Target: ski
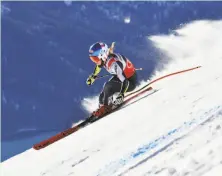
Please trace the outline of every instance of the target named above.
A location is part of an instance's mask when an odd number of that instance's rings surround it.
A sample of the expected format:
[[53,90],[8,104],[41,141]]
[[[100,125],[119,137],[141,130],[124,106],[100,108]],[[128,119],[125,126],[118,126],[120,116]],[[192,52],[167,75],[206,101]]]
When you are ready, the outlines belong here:
[[59,133],[41,142],[34,145],[33,144],[33,148],[36,150],[39,150],[44,148],[63,138],[81,129],[82,128],[86,127],[87,125],[91,124],[100,119],[120,109],[125,105],[135,98],[143,94],[144,93],[149,91],[152,90],[152,87],[149,87],[127,99],[119,106],[113,109],[111,112],[107,113],[100,117],[96,117],[96,118],[92,115],[91,115],[82,122],[75,126],[67,129],[62,132]]
[[47,146],[67,136],[77,131],[81,128],[82,128],[89,124],[88,120],[86,120],[77,125],[71,128],[66,129],[66,130],[55,135],[43,141],[41,141],[41,142],[34,145],[33,144],[33,148],[36,150],[39,150],[46,147]]
[[[146,92],[153,90],[153,88],[151,87],[147,87],[149,88],[145,89],[139,93],[135,95],[134,95],[131,97],[125,100],[121,105],[117,106],[116,107],[112,109],[113,110],[109,112],[100,117],[94,117],[92,114],[88,119],[88,120],[91,124],[92,123],[106,116],[119,110],[123,108],[123,106],[124,108],[126,104],[135,98],[145,93]],[[156,92],[156,91],[157,90],[153,91]]]

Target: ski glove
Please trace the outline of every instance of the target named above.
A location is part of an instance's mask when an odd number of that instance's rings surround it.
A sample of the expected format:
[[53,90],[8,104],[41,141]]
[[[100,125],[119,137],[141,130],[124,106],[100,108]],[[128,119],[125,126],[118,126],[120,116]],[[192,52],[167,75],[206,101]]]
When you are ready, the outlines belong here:
[[124,101],[124,94],[122,93],[120,93],[117,97],[115,101],[114,102],[115,105],[121,105]]
[[91,75],[87,78],[86,84],[88,85],[92,85],[94,82],[96,78],[97,77],[93,74]]

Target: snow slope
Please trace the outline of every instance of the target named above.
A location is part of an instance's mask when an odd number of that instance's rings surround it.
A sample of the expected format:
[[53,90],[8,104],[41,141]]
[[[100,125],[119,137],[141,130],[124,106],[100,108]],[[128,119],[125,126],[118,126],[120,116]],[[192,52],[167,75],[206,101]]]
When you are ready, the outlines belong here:
[[160,51],[165,53],[168,64],[164,65],[164,69],[155,73],[153,79],[172,72],[200,65],[203,66],[196,70],[170,77],[153,84],[153,88],[159,90],[153,94],[143,98],[119,111],[118,111],[64,139],[42,150],[38,151],[31,149],[25,152],[7,160],[1,164],[3,176],[10,176],[18,175],[27,176],[67,176],[76,175],[80,176],[125,175],[139,176],[137,175],[180,176],[201,176],[221,176],[222,172],[222,98],[221,94],[222,86],[222,71],[221,67],[222,63],[222,21],[195,21],[177,30],[172,34],[164,36],[152,36],[149,38]]

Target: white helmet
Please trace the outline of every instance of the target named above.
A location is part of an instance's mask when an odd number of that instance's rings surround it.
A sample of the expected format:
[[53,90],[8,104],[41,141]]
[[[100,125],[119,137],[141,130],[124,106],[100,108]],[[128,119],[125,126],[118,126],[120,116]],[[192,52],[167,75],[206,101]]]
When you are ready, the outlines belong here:
[[91,60],[96,63],[100,60],[104,61],[105,62],[107,58],[109,53],[109,49],[107,45],[108,44],[106,44],[102,42],[97,42],[90,46],[89,51],[89,55]]

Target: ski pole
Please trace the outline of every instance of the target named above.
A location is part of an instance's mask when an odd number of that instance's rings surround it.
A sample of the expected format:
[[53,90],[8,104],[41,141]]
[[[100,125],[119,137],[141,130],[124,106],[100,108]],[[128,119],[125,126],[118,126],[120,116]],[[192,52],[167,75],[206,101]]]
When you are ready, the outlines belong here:
[[144,69],[142,68],[137,68],[134,70],[139,70],[140,71]]
[[100,76],[96,76],[95,79],[98,79],[103,78],[109,76],[111,74],[107,74]]
[[[109,74],[104,74],[106,75],[96,76],[95,80],[96,79],[98,79],[103,78],[111,75]],[[135,70],[139,71],[138,70],[140,71],[144,69],[140,68],[136,68]]]

